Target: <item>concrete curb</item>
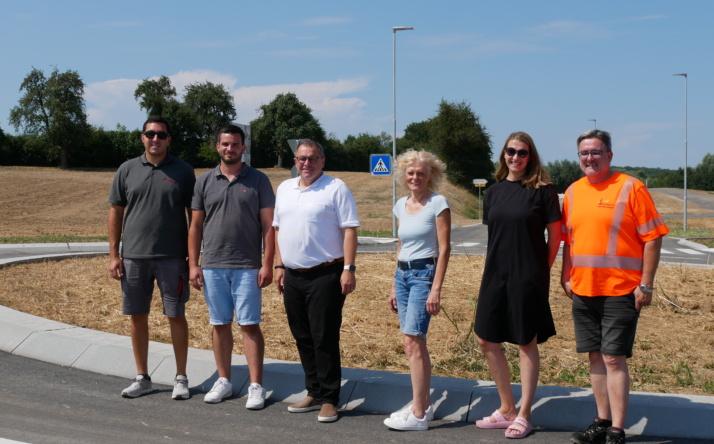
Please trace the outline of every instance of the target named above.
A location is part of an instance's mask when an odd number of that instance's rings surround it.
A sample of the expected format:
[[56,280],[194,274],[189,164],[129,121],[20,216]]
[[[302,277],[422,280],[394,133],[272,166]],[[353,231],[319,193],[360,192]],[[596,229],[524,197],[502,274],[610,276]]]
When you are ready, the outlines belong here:
[[[0,350],[68,367],[131,379],[136,375],[130,338],[69,325],[45,319],[0,306]],[[711,439],[714,435],[714,396],[665,394],[631,392],[626,431],[628,435],[668,436],[680,438]],[[411,383],[409,374],[344,368],[340,404],[341,409],[387,414],[406,406],[411,400]],[[488,415],[500,405],[495,383],[433,376],[431,386],[436,419],[471,422]],[[595,414],[595,402],[590,389],[549,386],[538,386],[531,420],[536,426],[549,429],[574,430],[582,428]],[[264,366],[264,384],[270,401],[292,403],[305,397],[303,372],[300,363],[266,359]],[[213,353],[208,350],[190,349],[188,367],[191,387],[207,392],[217,378]],[[172,385],[175,372],[172,346],[151,341],[149,356],[150,373],[154,381],[160,384]],[[247,364],[243,355],[233,355],[232,382],[236,396],[246,396],[249,381]],[[513,385],[515,399],[520,399],[520,385]],[[63,254],[102,254],[98,252],[79,252],[75,251]],[[3,263],[18,263],[17,257]],[[24,263],[28,257],[18,259]]]

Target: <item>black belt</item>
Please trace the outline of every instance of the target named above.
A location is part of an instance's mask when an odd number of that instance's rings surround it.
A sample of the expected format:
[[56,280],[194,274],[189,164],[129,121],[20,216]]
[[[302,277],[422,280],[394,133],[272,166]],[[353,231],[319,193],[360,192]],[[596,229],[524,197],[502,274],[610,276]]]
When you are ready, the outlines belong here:
[[344,259],[345,258],[341,257],[332,261],[322,263],[310,268],[303,268],[291,269],[300,273],[304,273],[308,272],[340,263],[344,263]]
[[436,265],[437,261],[437,258],[422,258],[424,259],[419,259],[408,261],[398,261],[398,266],[401,270],[418,269],[423,269],[427,268],[427,265]]

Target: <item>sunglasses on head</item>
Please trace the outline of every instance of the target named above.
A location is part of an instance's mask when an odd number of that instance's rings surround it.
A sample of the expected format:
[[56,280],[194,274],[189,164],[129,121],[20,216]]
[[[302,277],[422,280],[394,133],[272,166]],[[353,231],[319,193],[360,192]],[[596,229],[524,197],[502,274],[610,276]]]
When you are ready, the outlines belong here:
[[166,140],[169,136],[170,135],[166,132],[162,131],[155,132],[157,131],[146,131],[142,133],[142,134],[149,139],[153,139],[156,135],[161,140]]
[[505,149],[505,153],[509,156],[513,157],[517,154],[519,158],[525,158],[529,155],[529,151],[525,149],[521,149],[517,150],[514,148],[509,147]]

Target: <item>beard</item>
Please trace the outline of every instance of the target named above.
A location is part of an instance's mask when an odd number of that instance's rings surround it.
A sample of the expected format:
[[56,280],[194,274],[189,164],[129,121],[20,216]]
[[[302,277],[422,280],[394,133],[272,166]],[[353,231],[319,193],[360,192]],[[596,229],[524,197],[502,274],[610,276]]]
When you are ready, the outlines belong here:
[[227,165],[234,165],[240,163],[242,159],[242,156],[239,157],[227,158],[223,156],[220,156],[223,163]]

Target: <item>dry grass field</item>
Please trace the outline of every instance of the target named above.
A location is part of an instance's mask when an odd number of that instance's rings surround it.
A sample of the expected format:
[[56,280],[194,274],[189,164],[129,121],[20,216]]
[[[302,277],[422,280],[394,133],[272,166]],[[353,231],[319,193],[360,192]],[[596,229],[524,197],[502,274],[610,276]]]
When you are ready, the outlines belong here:
[[[634,356],[630,361],[633,390],[714,395],[714,273],[712,269],[662,265],[657,275],[655,304],[642,312]],[[83,237],[106,235],[107,194],[113,172],[63,171],[57,169],[0,167],[0,192],[3,214],[0,237],[21,236],[35,239],[43,236],[72,235]],[[127,319],[120,314],[120,291],[118,283],[108,277],[105,257],[11,266],[0,270],[0,304],[19,310],[70,324],[125,335],[129,335]],[[402,348],[397,319],[386,307],[394,260],[393,254],[358,256],[358,289],[347,298],[342,329],[344,366],[407,372],[408,367]],[[484,257],[454,256],[450,264],[443,293],[444,312],[433,319],[428,335],[435,375],[490,380],[483,358],[470,331],[484,263]],[[541,384],[588,387],[587,364],[585,357],[574,352],[573,331],[568,302],[558,285],[560,264],[557,260],[552,276],[551,304],[559,334],[541,347]],[[355,195],[364,230],[391,229],[391,184],[388,178],[373,178],[365,173],[334,173],[346,181]],[[263,315],[267,358],[299,360],[287,326],[281,298],[271,285],[264,292]],[[188,308],[192,347],[210,348],[210,328],[202,295],[194,290]],[[476,209],[475,199],[463,191],[447,185],[442,191],[449,199],[454,210],[454,222],[461,225],[479,222],[462,215]],[[156,297],[152,317],[152,340],[170,342],[168,328]],[[681,206],[678,200],[655,194],[659,210],[664,214],[677,212]],[[275,186],[290,175],[287,170],[265,170]],[[517,382],[517,347],[506,345],[506,350]],[[689,223],[712,224],[711,219],[691,219]],[[237,342],[234,352],[241,353],[241,344]]]

